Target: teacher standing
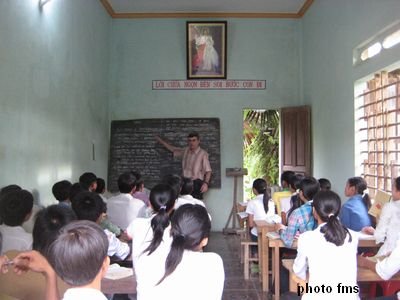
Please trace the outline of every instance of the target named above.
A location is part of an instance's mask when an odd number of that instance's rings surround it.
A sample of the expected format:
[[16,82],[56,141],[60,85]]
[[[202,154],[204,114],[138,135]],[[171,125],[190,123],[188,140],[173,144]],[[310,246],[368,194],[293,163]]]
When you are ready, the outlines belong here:
[[166,142],[158,136],[156,136],[156,140],[160,143],[167,149],[173,153],[174,157],[178,157],[182,159],[182,175],[192,179],[194,183],[194,187],[192,195],[194,198],[203,199],[203,193],[208,191],[212,170],[210,164],[207,151],[206,151],[200,147],[200,138],[198,132],[190,132],[187,138],[188,146],[183,148],[176,147]]

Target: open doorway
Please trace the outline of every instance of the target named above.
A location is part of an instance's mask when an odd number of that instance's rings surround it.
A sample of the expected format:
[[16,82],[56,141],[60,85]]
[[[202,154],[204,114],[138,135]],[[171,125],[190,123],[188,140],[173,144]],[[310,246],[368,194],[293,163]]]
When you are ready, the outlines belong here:
[[311,151],[311,106],[298,106],[296,107],[284,107],[279,110],[253,109],[243,109],[243,138],[244,144],[243,148],[244,158],[243,166],[248,169],[248,175],[244,177],[244,200],[252,199],[251,190],[253,180],[257,178],[264,178],[271,185],[279,185],[279,172],[290,170],[302,175],[312,176]]
[[252,198],[252,183],[257,178],[263,178],[271,185],[279,184],[279,135],[280,118],[278,110],[256,109],[243,109],[243,165],[248,171],[248,175],[244,176],[243,199],[248,200]]

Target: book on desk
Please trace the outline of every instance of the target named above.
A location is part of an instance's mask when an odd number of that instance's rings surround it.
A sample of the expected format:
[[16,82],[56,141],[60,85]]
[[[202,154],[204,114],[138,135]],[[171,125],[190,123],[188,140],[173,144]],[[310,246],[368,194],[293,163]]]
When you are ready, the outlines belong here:
[[266,234],[269,239],[280,239],[280,236],[278,232],[274,231],[271,231]]

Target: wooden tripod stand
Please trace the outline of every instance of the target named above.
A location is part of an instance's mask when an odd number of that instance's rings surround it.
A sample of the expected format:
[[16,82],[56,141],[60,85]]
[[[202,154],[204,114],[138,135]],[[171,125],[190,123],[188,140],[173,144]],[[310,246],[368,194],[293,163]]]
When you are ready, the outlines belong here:
[[225,234],[236,234],[239,228],[236,227],[237,202],[237,185],[238,177],[243,177],[241,176],[247,175],[247,169],[243,168],[227,168],[226,171],[226,176],[229,177],[234,177],[233,197],[233,201],[232,208],[225,226],[223,230],[224,235]]

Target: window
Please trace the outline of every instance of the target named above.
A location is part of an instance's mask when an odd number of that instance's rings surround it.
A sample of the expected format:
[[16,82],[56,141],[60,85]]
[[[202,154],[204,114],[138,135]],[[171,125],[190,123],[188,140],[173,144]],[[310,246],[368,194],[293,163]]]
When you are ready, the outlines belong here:
[[357,65],[372,58],[376,56],[382,52],[386,52],[390,49],[396,46],[396,47],[400,45],[400,21],[399,21],[385,28],[381,31],[371,37],[353,50],[353,65]]
[[364,177],[368,184],[369,193],[374,196],[377,190],[391,191],[391,181],[399,175],[400,159],[400,68],[390,72],[383,72],[374,75],[374,78],[367,81],[356,87],[355,111],[356,131],[356,166],[358,169],[356,173]]
[[400,30],[397,30],[397,31],[390,35],[385,38],[382,44],[383,46],[383,48],[388,49],[400,43]]

